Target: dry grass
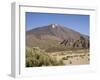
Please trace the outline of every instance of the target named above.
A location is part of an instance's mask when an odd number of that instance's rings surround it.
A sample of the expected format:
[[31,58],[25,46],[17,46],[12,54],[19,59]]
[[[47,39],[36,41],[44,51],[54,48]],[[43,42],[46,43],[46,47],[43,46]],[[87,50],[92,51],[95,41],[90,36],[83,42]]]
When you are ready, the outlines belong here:
[[63,63],[67,65],[71,65],[84,64],[89,64],[90,63],[90,59],[89,50],[85,49],[86,50],[76,50],[72,51],[74,50],[64,51],[57,52],[47,53],[49,54],[55,57],[56,57],[57,60],[63,60]]
[[90,60],[89,50],[85,49],[81,50],[83,49],[79,50],[68,50],[64,51],[52,52],[48,52],[48,53],[44,51],[46,50],[41,50],[40,48],[36,47],[32,48],[27,48],[26,51],[26,67],[35,67],[50,66],[55,66],[66,65],[70,65],[85,64],[89,64]]

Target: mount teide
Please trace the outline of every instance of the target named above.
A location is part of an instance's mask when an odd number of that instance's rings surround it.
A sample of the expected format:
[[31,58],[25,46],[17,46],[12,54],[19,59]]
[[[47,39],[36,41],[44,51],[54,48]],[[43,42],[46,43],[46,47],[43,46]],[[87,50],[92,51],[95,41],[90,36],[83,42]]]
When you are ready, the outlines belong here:
[[71,29],[70,29],[58,24],[52,24],[45,26],[36,28],[26,31],[26,46],[29,47],[40,47],[40,48],[45,50],[47,51],[51,50],[49,51],[56,50],[65,50],[71,48],[69,49],[74,49],[79,48],[77,49],[83,48],[87,48],[88,50],[89,46],[89,36],[84,35],[78,32]]

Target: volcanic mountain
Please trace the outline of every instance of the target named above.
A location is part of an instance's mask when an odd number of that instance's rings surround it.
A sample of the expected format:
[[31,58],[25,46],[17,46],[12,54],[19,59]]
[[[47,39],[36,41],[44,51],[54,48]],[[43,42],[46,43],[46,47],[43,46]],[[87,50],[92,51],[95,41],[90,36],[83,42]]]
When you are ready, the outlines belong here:
[[69,48],[73,49],[74,48],[89,48],[89,36],[85,35],[73,30],[58,24],[52,24],[45,26],[36,28],[26,31],[26,46],[29,47],[39,47],[47,51],[51,50],[52,51],[53,49],[58,50],[65,50]]

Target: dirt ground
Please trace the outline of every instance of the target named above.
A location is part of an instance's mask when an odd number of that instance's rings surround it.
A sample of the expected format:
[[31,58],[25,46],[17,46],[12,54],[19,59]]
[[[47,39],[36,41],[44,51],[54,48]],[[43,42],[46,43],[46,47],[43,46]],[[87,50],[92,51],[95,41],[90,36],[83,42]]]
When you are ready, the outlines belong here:
[[90,59],[89,50],[85,49],[83,50],[71,50],[65,51],[55,52],[49,53],[51,56],[56,57],[57,60],[62,60],[65,65],[76,65],[85,64],[89,64],[90,63]]

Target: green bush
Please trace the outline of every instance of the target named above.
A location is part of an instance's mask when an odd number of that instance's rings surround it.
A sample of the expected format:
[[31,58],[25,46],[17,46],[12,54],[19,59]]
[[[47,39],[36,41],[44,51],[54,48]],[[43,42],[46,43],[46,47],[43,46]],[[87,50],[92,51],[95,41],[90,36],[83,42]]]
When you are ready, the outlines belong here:
[[44,51],[38,48],[39,47],[36,47],[32,48],[26,48],[26,67],[33,67],[46,66],[50,66],[63,65],[63,61],[62,60],[58,61],[57,62],[56,58],[51,56]]

